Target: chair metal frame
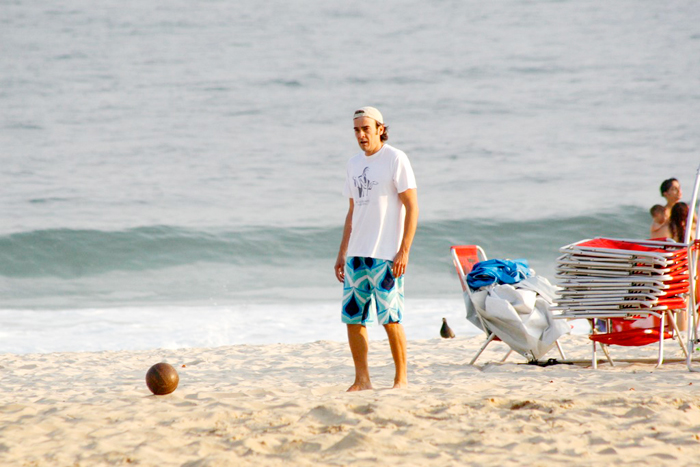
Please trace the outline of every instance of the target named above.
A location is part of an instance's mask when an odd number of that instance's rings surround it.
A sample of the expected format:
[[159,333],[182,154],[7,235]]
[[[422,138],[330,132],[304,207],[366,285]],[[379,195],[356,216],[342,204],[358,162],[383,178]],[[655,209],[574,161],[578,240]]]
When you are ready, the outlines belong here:
[[[689,371],[694,372],[700,371],[692,366],[692,360],[695,347],[699,342],[698,338],[700,321],[698,318],[699,306],[697,302],[698,282],[700,278],[698,268],[698,261],[700,261],[700,216],[700,206],[696,206],[698,200],[700,185],[700,166],[698,166],[691,202],[689,206],[684,242],[688,245],[688,267],[690,276],[689,281],[690,290],[689,291],[687,314],[687,344],[688,348],[686,364]],[[696,221],[696,226],[694,234],[694,241],[691,241],[692,235],[692,223],[694,218]]]

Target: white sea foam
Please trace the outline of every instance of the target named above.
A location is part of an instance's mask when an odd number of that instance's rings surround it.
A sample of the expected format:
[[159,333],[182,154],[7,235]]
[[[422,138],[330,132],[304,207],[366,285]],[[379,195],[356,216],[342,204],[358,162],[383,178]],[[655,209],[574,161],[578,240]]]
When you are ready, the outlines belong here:
[[[22,353],[72,351],[134,350],[160,348],[168,349],[246,344],[299,343],[321,340],[345,341],[347,337],[345,327],[340,321],[339,303],[332,302],[310,303],[304,304],[252,304],[236,306],[192,307],[142,307],[65,310],[0,310],[0,353]],[[456,300],[408,300],[405,327],[408,339],[426,339],[438,337],[442,317],[446,317],[457,335],[474,335],[481,332],[466,322],[463,302]],[[369,328],[371,339],[382,339],[386,336],[379,326]]]

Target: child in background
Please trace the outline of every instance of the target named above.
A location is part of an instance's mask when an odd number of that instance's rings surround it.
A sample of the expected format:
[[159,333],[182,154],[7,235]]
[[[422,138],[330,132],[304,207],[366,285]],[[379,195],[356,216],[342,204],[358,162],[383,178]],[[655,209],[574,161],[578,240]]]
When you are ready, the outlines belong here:
[[668,219],[666,218],[665,207],[656,203],[650,210],[650,214],[653,220],[650,230],[650,238],[670,238],[671,236]]

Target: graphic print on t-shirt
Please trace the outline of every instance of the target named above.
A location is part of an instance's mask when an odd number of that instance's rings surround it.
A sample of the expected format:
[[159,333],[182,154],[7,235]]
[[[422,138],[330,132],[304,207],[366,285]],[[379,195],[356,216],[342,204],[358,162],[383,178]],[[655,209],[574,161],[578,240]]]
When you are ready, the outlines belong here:
[[367,173],[370,167],[365,167],[361,175],[357,177],[353,177],[354,184],[358,191],[359,204],[365,204],[369,203],[369,192],[373,186],[378,184],[378,182],[370,180],[367,176]]

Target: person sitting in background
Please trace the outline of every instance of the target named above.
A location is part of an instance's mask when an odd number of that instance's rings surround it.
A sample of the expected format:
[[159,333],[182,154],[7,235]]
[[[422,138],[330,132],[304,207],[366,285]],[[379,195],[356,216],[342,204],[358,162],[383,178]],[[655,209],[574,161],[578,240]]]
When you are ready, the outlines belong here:
[[660,187],[661,195],[665,198],[667,203],[665,207],[664,206],[665,212],[663,226],[656,230],[654,229],[655,219],[652,224],[650,231],[651,238],[664,238],[671,237],[670,232],[668,229],[668,223],[673,206],[682,198],[682,192],[680,184],[676,178],[670,178],[663,181]]
[[671,210],[675,204],[679,202],[682,197],[682,192],[680,184],[676,178],[671,178],[666,180],[661,184],[660,189],[661,195],[666,199],[667,203],[665,207],[666,213],[667,218],[671,215]]
[[[678,202],[673,206],[669,220],[669,227],[672,239],[677,242],[683,242],[685,234],[688,214],[688,205],[683,202]],[[692,238],[692,231],[691,236]]]
[[[689,207],[685,202],[677,202],[671,210],[669,221],[669,225],[672,239],[677,242],[684,242],[687,223],[687,219]],[[687,327],[687,312],[683,311],[677,315],[677,323],[680,331],[685,331]],[[693,223],[693,228],[691,231],[690,240],[694,239],[694,228],[696,222],[694,218]],[[697,288],[696,290],[696,301],[698,297]]]
[[671,235],[668,223],[666,219],[665,207],[656,203],[650,210],[650,214],[653,220],[650,230],[650,234],[649,238],[669,238]]

